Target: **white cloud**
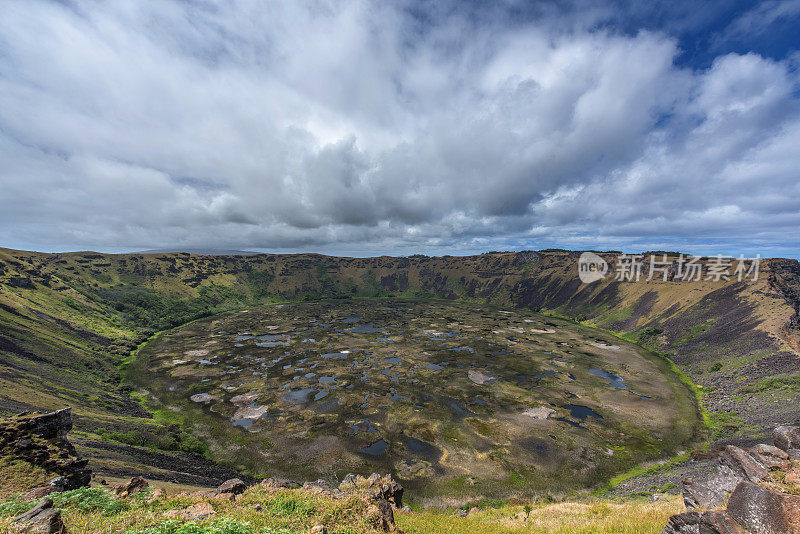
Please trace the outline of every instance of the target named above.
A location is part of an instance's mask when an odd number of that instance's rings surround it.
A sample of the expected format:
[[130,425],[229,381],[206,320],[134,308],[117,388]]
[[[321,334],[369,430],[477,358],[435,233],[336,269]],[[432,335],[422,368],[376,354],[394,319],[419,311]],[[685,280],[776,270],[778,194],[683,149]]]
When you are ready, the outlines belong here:
[[647,32],[627,36],[543,19],[513,29],[495,21],[476,25],[457,15],[431,21],[425,30],[403,10],[369,2],[207,3],[117,1],[110,4],[77,2],[75,8],[40,0],[8,1],[0,26],[0,223],[18,243],[47,248],[195,246],[373,251],[464,250],[491,242],[524,247],[532,235],[558,243],[628,243],[637,232],[643,240],[711,235],[743,240],[742,228],[761,238],[778,237],[800,221],[800,208],[785,193],[797,192],[797,141],[800,137],[796,70],[753,54],[720,56],[707,72],[676,68],[677,42],[663,34]]

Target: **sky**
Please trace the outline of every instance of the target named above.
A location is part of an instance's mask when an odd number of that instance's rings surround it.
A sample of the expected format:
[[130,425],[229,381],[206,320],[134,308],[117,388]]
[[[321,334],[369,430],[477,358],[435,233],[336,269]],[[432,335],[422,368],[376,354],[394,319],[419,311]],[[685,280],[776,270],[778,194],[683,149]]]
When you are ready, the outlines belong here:
[[110,252],[207,248],[348,255],[469,254],[488,251],[555,248],[638,251],[678,250],[697,254],[800,257],[800,0],[723,1],[409,1],[113,0],[0,0],[0,246],[41,251],[93,250]]

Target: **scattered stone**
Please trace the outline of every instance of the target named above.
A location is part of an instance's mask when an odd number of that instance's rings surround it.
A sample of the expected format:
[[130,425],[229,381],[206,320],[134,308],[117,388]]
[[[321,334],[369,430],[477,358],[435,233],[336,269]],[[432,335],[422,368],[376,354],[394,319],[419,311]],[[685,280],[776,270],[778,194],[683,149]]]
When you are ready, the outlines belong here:
[[148,497],[148,502],[153,502],[164,498],[165,497],[165,493],[163,489],[159,488],[152,492],[149,498]]
[[328,532],[327,528],[323,525],[322,524],[318,524],[314,526],[310,529],[310,534],[327,534]]
[[60,476],[54,478],[48,482],[49,486],[55,490],[60,492],[66,490],[69,483],[66,477]]
[[18,527],[23,532],[34,534],[67,534],[67,531],[62,521],[60,510],[53,508],[53,501],[48,498],[44,498],[35,506],[26,512],[17,516],[12,519],[12,523]]

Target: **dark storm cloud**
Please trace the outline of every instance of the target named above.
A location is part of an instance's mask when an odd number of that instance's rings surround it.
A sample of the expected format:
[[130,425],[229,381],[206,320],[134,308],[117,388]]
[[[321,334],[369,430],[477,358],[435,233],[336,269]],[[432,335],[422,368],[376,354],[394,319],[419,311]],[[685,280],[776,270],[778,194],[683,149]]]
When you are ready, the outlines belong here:
[[[0,26],[0,225],[8,233],[4,244],[48,249],[192,247],[294,249],[351,252],[459,251],[546,246],[655,248],[672,242],[704,252],[722,242],[729,252],[766,247],[779,253],[797,246],[796,228],[800,225],[798,69],[788,44],[781,54],[730,52],[724,46],[798,19],[797,2],[767,2],[736,11],[718,6],[725,20],[711,19],[677,2],[665,17],[616,3],[504,3],[502,9],[441,3],[434,11],[414,3],[328,2],[269,4],[258,2],[75,2],[68,4],[29,0],[7,2]],[[704,24],[721,52],[706,66],[678,61]]]

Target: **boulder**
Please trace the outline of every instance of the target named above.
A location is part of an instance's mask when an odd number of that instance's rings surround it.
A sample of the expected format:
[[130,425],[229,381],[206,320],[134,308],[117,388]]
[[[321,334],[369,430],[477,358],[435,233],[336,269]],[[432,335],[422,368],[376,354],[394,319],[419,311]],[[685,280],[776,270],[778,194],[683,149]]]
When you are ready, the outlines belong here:
[[749,531],[766,534],[785,534],[795,532],[800,532],[800,497],[776,492],[749,482],[742,482],[736,487],[727,504],[727,513],[740,525]]
[[149,483],[144,479],[138,476],[133,476],[127,483],[116,486],[114,489],[115,494],[119,497],[124,498],[149,488]]
[[327,528],[323,525],[321,524],[317,524],[311,528],[310,533],[311,534],[327,534],[328,532]]
[[178,510],[171,510],[163,514],[168,518],[172,518],[188,520],[200,520],[215,514],[215,510],[211,504],[207,502],[200,502],[186,508]]
[[707,511],[700,515],[698,534],[749,534],[747,531],[734,521],[732,517],[724,510],[716,510],[714,511]]
[[217,492],[222,493],[231,493],[235,495],[241,494],[247,489],[247,485],[241,480],[237,478],[233,478],[226,481],[217,487]]
[[796,426],[779,426],[773,430],[773,444],[778,448],[788,453],[793,449],[800,449],[800,427]]
[[789,455],[787,452],[772,445],[764,444],[759,444],[752,448],[749,452],[757,461],[768,468],[777,468],[786,469],[790,464],[789,459]]
[[26,512],[17,516],[12,519],[12,523],[22,532],[33,534],[67,534],[67,531],[62,521],[60,510],[53,508],[53,501],[48,498],[44,498],[35,506]]
[[687,477],[682,481],[683,489],[683,498],[687,511],[706,510],[722,507],[741,479],[728,465],[717,465],[709,476],[703,480]]
[[699,534],[699,522],[700,514],[697,512],[691,511],[674,515],[670,518],[667,524],[662,531],[662,534]]

